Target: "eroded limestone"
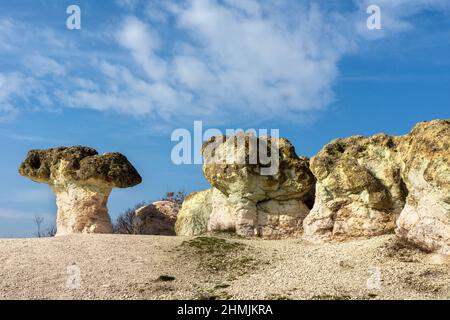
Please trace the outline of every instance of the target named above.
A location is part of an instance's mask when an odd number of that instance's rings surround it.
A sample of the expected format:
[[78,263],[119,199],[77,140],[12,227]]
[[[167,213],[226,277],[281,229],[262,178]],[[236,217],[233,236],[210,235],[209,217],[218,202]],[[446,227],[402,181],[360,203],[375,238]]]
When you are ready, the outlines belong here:
[[55,194],[58,209],[57,218],[57,235],[76,233],[112,233],[112,227],[107,207],[108,198],[113,188],[125,188],[135,186],[141,182],[141,178],[137,171],[129,162],[126,157],[119,153],[110,153],[99,155],[96,150],[86,147],[77,146],[73,147],[62,147],[44,150],[31,150],[18,170],[20,174],[36,182],[48,184]]

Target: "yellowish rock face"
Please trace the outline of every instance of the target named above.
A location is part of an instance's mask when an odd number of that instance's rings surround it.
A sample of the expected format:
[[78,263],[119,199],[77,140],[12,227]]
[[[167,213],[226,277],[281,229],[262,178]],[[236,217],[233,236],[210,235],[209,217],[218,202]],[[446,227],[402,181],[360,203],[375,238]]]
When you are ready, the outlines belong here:
[[177,235],[182,236],[189,236],[198,235],[207,232],[208,223],[212,208],[211,203],[212,189],[202,191],[193,193],[186,197],[178,214],[175,229]]
[[311,169],[317,179],[315,205],[304,221],[304,238],[310,241],[319,242],[372,236],[395,231],[398,236],[426,250],[450,255],[450,120],[438,120],[418,124],[409,135],[398,137],[392,137],[382,134],[371,137],[362,137],[358,136],[336,140],[327,145],[311,161]]
[[[263,137],[257,138],[248,134],[238,134],[233,136],[220,139],[216,137],[205,143],[203,147],[203,155],[204,159],[203,172],[205,177],[211,184],[214,190],[212,194],[212,211],[208,226],[209,231],[231,231],[243,236],[259,236],[273,238],[278,238],[296,235],[301,232],[303,219],[309,211],[308,206],[304,203],[313,198],[315,179],[309,168],[309,159],[297,156],[293,146],[286,139],[280,138]],[[265,174],[264,168],[277,168],[269,174]],[[266,157],[260,153],[267,152]]]
[[[272,138],[268,137],[254,138],[247,134],[239,134],[224,139],[222,143],[216,143],[213,148],[209,148],[214,142],[208,141],[203,146],[203,155],[204,159],[203,174],[213,187],[217,188],[226,195],[239,194],[256,202],[270,199],[287,200],[294,198],[301,198],[310,193],[314,187],[315,179],[309,168],[309,159],[305,157],[298,157],[293,146],[288,140],[281,138]],[[276,167],[273,174],[264,174],[263,168]],[[262,154],[269,153],[270,155],[262,156]],[[277,156],[272,155],[276,152]]]
[[380,134],[372,137],[363,137],[357,136],[333,141],[311,159],[311,169],[317,179],[315,205],[304,222],[305,239],[316,242],[335,240],[344,240],[349,238],[373,236],[394,232],[395,222],[404,206],[407,194],[400,172],[400,157],[397,150],[402,139]]
[[406,205],[397,222],[396,234],[426,250],[450,256],[450,120],[437,120],[418,124],[405,139],[401,149],[403,169],[402,175],[409,192]]
[[[277,139],[279,146],[277,153],[279,169],[276,174],[268,175],[261,174],[262,163],[242,163],[238,161],[251,159],[255,150],[244,135],[245,143],[240,145],[231,137],[222,140],[212,139],[203,146],[205,162],[203,168],[203,173],[213,187],[206,200],[209,216],[200,204],[201,196],[188,206],[192,216],[193,208],[198,208],[207,221],[207,230],[235,232],[244,236],[261,236],[273,238],[302,235],[306,240],[316,242],[337,241],[388,234],[396,232],[398,236],[426,250],[446,254],[450,253],[450,120],[438,120],[418,124],[411,133],[404,136],[394,137],[381,134],[370,137],[355,136],[336,140],[327,145],[310,161],[306,158],[297,156],[292,145],[285,139]],[[271,138],[265,137],[265,141],[272,145]],[[214,142],[214,153],[210,148]],[[309,213],[311,203],[315,204]]]

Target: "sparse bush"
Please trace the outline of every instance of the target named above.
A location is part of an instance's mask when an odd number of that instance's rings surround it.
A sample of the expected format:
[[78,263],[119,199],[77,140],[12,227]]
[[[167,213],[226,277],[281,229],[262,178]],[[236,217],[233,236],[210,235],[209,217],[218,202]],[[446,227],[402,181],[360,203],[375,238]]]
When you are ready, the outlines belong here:
[[39,215],[35,215],[33,220],[36,225],[37,228],[36,237],[40,238],[43,237],[52,237],[56,235],[56,226],[54,225],[47,229],[47,231],[42,231],[42,225],[44,221],[44,217],[43,217]]
[[246,274],[249,270],[253,270],[263,262],[256,255],[254,249],[242,243],[234,241],[229,241],[225,239],[214,237],[201,236],[189,240],[183,241],[178,247],[182,255],[192,257],[198,260],[199,267],[210,274],[225,273],[229,276],[234,275],[240,276]]
[[[113,233],[120,234],[139,234],[141,233],[136,226],[134,222],[136,210],[142,207],[147,205],[149,203],[143,202],[136,204],[133,208],[128,209],[118,216],[115,222],[113,222]],[[186,196],[186,191],[181,190],[177,192],[167,192],[164,197],[161,198],[160,201],[170,201],[175,203],[181,206]]]
[[134,206],[134,208],[127,209],[126,211],[119,215],[119,216],[113,224],[113,233],[120,234],[139,234],[139,233],[134,223],[135,215],[136,210],[146,205],[146,203],[145,202],[141,202]]
[[41,226],[44,220],[44,218],[42,216],[36,215],[34,217],[34,222],[36,225],[37,230],[36,235],[38,238],[42,237],[41,230]]
[[57,229],[55,225],[51,226],[51,227],[47,229],[46,234],[45,232],[44,237],[54,237],[56,235],[57,231]]
[[183,190],[181,190],[177,192],[167,192],[165,196],[159,200],[163,201],[170,201],[175,203],[181,206],[183,202],[187,195],[185,191]]

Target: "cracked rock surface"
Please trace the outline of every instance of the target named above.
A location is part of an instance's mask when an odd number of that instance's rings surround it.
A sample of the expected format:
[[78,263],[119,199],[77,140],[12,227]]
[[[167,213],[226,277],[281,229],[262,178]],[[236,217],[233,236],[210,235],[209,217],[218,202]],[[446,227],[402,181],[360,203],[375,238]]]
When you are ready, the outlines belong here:
[[311,161],[311,169],[317,179],[315,205],[304,222],[304,236],[306,240],[317,242],[356,237],[380,235],[393,232],[395,228],[395,223],[405,204],[407,192],[401,176],[400,154],[397,148],[403,139],[380,134],[372,137],[355,136],[350,138],[334,140],[323,148]]
[[[288,140],[281,138],[262,137],[256,138],[250,134],[239,133],[232,136],[224,137],[218,141],[218,137],[214,137],[203,145],[203,154],[204,160],[203,173],[214,189],[211,196],[212,202],[212,211],[208,227],[208,231],[231,231],[243,236],[260,236],[270,238],[279,238],[294,235],[302,230],[302,221],[309,211],[307,204],[311,198],[314,192],[315,179],[309,168],[309,159],[305,157],[298,157],[293,146]],[[273,164],[277,171],[270,174],[265,173]],[[273,157],[275,151],[278,156]],[[264,159],[264,154],[269,159]]]
[[370,137],[355,136],[344,139],[338,139],[325,146],[311,161],[311,169],[317,179],[315,205],[304,221],[304,239],[314,242],[320,242],[374,236],[395,232],[400,238],[425,250],[450,255],[450,120],[435,120],[420,123],[407,135],[395,137],[380,134]]
[[402,152],[403,167],[402,174],[409,192],[405,206],[397,222],[396,234],[400,237],[415,244],[425,250],[450,255],[450,120],[437,120],[428,122],[419,123],[406,138],[402,146]]

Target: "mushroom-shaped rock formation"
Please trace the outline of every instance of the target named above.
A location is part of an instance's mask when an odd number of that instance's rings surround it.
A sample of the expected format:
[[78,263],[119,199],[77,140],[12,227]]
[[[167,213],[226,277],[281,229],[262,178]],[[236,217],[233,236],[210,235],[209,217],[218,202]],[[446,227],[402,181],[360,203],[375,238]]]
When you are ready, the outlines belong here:
[[402,175],[409,192],[405,206],[398,220],[396,232],[398,236],[426,250],[449,255],[450,251],[450,120],[436,120],[427,122],[419,123],[405,139],[401,149],[403,164]]
[[344,240],[348,238],[374,236],[393,232],[395,228],[395,222],[404,206],[407,192],[400,173],[400,156],[397,150],[402,139],[380,134],[372,137],[366,137],[356,136],[344,139],[337,139],[325,146],[316,156],[311,159],[311,169],[317,179],[315,204],[310,213],[304,221],[304,239],[315,242],[335,240]]
[[208,189],[198,192],[191,193],[184,199],[181,210],[179,211],[175,227],[176,234],[180,236],[193,236],[202,234],[206,232],[211,212],[211,200],[212,190]]
[[231,231],[244,236],[252,236],[256,235],[264,237],[277,238],[293,235],[302,230],[302,221],[309,211],[308,205],[313,199],[315,179],[309,168],[309,160],[305,157],[297,157],[293,145],[287,140],[282,138],[258,137],[251,134],[238,133],[229,137],[217,136],[204,143],[202,151],[204,160],[203,171],[204,175],[213,187],[212,196],[212,211],[208,225],[209,231]]
[[141,177],[125,156],[119,153],[108,153],[100,155],[93,148],[78,146],[73,147],[62,147],[45,150],[31,150],[20,167],[19,172],[22,176],[27,177],[36,182],[48,184],[55,193],[58,210],[57,217],[57,235],[77,233],[112,233],[111,221],[108,214],[107,205],[108,196],[114,187],[123,188],[135,186],[141,182]]
[[134,224],[138,234],[149,235],[160,235],[175,236],[175,224],[179,210],[179,206],[177,203],[170,201],[156,201],[149,205],[140,208],[135,211],[135,215]]

